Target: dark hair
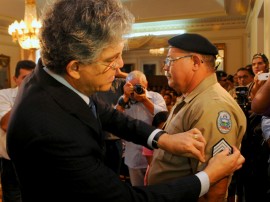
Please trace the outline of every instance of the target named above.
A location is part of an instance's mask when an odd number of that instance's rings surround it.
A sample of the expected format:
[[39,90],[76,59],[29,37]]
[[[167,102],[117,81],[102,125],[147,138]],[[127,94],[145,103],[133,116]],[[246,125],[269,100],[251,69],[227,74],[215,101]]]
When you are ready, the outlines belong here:
[[244,67],[240,67],[237,71],[237,72],[242,71],[247,71],[250,75],[254,77],[255,75],[252,69],[253,68]]
[[165,93],[163,97],[165,96],[169,96],[172,100],[172,95],[170,93],[166,93],[166,95]]
[[222,77],[227,77],[227,73],[225,71],[219,70],[217,71],[216,72],[217,80],[220,81]]
[[252,64],[247,64],[245,67],[245,68],[253,70],[252,69]]
[[268,65],[269,63],[269,61],[265,54],[261,53],[257,53],[253,55],[252,60],[256,58],[262,58],[264,62],[264,63]]
[[15,69],[15,77],[17,78],[20,74],[20,69],[34,70],[33,69],[35,68],[36,64],[36,63],[31,60],[20,60],[22,61],[18,61]]
[[230,75],[227,76],[227,80],[231,81],[233,84],[234,80],[234,76],[230,74]]
[[168,117],[169,113],[168,111],[161,111],[157,113],[156,113],[153,119],[152,124],[153,126],[158,127],[159,124],[166,121]]
[[177,97],[178,95],[179,97],[179,93],[178,93],[174,90],[172,90],[172,95]]

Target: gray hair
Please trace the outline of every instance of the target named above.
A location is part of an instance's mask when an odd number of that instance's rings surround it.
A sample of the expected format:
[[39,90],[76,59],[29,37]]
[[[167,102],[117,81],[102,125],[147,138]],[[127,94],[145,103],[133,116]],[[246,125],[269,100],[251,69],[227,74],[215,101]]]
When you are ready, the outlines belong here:
[[133,70],[135,71],[130,72],[126,78],[127,83],[128,82],[136,78],[140,79],[144,82],[147,83],[147,80],[145,74],[142,72],[137,70]]
[[123,40],[123,35],[129,33],[134,19],[133,15],[126,9],[122,5],[121,0],[55,0],[51,6],[48,6],[42,17],[42,26],[40,34],[41,52],[42,63],[48,68],[58,74],[64,74],[66,66],[71,60],[77,60],[83,64],[90,64],[98,58],[104,48],[119,42]]
[[207,65],[211,71],[215,71],[216,69],[216,57],[212,55],[202,55],[203,61],[203,62],[207,64]]

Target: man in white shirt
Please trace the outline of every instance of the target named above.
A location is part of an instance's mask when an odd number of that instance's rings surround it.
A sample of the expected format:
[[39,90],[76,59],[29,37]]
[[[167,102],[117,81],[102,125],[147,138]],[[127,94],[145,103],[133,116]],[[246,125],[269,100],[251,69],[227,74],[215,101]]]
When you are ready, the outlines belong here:
[[[126,107],[120,103],[115,107],[119,110],[132,117],[143,121],[151,125],[153,118],[155,114],[161,111],[167,111],[167,107],[164,99],[159,93],[151,91],[147,91],[148,83],[145,74],[137,70],[129,73],[126,79],[126,83],[124,86],[124,94],[119,99],[124,101],[129,107]],[[134,186],[144,186],[144,178],[146,171],[148,165],[146,157],[142,154],[143,146],[126,141],[125,154],[125,164],[128,166],[131,184]]]
[[35,62],[28,60],[21,60],[16,64],[15,74],[13,78],[17,87],[13,88],[4,89],[0,90],[0,156],[4,158],[1,159],[2,162],[1,167],[1,181],[3,194],[3,198],[5,202],[19,202],[21,201],[19,185],[17,179],[13,166],[10,160],[6,150],[6,132],[11,110],[15,101],[18,91],[18,89],[22,82],[25,77],[32,72],[36,65]]

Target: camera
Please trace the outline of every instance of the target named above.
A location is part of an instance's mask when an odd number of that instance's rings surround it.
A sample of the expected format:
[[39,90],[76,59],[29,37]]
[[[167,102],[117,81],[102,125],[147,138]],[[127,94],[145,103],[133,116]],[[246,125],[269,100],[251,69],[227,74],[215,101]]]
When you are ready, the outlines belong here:
[[143,94],[144,92],[144,87],[143,89],[142,85],[138,84],[135,84],[133,87],[134,91],[138,94]]
[[248,87],[242,86],[240,87],[236,87],[235,91],[236,93],[236,100],[239,106],[245,111],[247,111],[251,109],[251,102],[249,98],[248,91],[249,91]]

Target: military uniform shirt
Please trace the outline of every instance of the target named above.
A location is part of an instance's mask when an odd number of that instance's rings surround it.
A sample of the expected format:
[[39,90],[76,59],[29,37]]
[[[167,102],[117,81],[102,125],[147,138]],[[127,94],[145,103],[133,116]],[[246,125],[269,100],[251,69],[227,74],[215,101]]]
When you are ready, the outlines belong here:
[[[170,114],[166,123],[165,129],[169,134],[173,134],[187,131],[195,127],[199,129],[203,129],[203,135],[205,138],[207,143],[205,148],[206,160],[212,157],[213,148],[217,143],[223,139],[231,145],[235,145],[239,148],[246,129],[246,118],[242,110],[231,96],[217,81],[215,74],[212,75],[203,80],[193,91],[184,98],[185,104],[176,115],[172,114],[176,105],[181,102],[182,96],[172,109]],[[160,149],[154,151],[153,160],[149,171],[148,180],[149,184],[156,184],[165,182],[184,176],[192,175],[193,174],[204,169],[207,163],[201,163],[196,159],[188,155],[182,156],[177,156]]]

